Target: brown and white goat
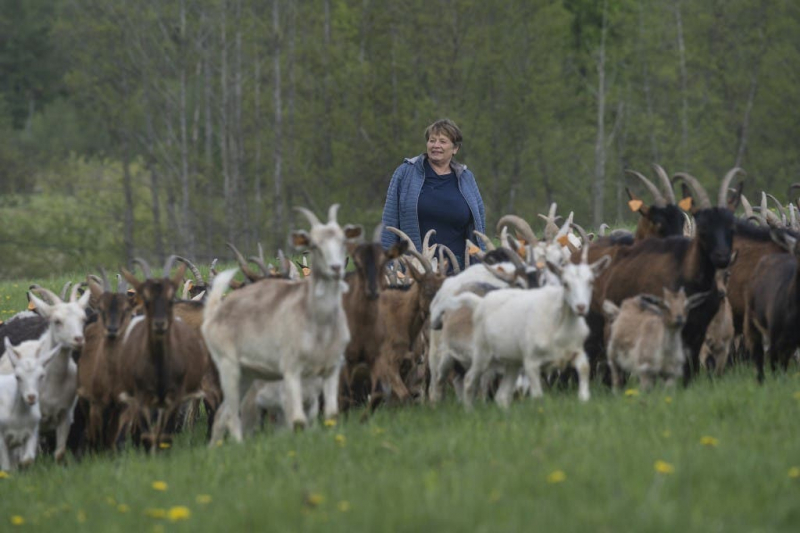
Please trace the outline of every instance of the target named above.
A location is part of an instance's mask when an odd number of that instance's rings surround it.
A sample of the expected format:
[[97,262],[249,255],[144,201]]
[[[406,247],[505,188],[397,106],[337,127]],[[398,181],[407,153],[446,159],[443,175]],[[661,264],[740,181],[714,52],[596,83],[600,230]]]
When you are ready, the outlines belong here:
[[669,386],[683,375],[686,358],[680,332],[686,323],[689,312],[706,298],[709,293],[697,293],[688,298],[682,287],[676,292],[663,288],[663,298],[647,294],[625,299],[619,307],[607,299],[602,305],[606,318],[610,323],[607,355],[614,391],[621,385],[621,370],[638,376],[642,390],[648,390],[657,379],[663,378]]
[[738,252],[733,252],[729,268],[717,270],[716,275],[716,289],[721,299],[719,309],[707,329],[705,341],[700,353],[700,364],[704,368],[718,376],[722,374],[727,364],[735,333],[733,321],[733,314],[727,292],[731,269],[738,259]]
[[134,289],[143,302],[144,316],[131,321],[120,348],[116,373],[119,379],[118,398],[127,404],[120,426],[120,433],[143,418],[145,444],[150,444],[154,452],[162,442],[168,442],[171,438],[165,431],[170,418],[184,402],[201,395],[201,382],[209,363],[208,353],[202,340],[191,327],[179,320],[175,320],[173,313],[173,302],[185,272],[185,264],[180,265],[174,276],[168,277],[175,257],[170,257],[165,265],[163,278],[153,278],[143,260],[145,280],[141,281],[126,269],[122,269],[123,276]]

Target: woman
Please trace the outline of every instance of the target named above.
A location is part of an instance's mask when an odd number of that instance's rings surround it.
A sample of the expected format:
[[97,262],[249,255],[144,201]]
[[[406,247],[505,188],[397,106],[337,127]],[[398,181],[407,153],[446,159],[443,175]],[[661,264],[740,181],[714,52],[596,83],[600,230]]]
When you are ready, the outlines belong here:
[[[426,153],[405,160],[395,171],[390,182],[382,219],[384,226],[394,226],[407,234],[420,250],[422,237],[432,228],[437,232],[430,242],[444,245],[452,250],[463,269],[466,239],[474,239],[473,230],[485,233],[485,209],[474,176],[465,166],[454,159],[462,144],[462,135],[457,125],[449,119],[441,119],[430,125],[425,132],[427,146]],[[397,241],[398,237],[384,228],[382,235],[382,245],[386,250]]]

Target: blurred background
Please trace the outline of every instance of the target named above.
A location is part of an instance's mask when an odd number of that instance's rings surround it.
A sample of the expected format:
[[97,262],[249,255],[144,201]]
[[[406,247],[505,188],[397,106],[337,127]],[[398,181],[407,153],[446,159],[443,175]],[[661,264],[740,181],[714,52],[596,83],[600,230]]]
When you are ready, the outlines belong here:
[[486,206],[488,228],[504,213],[517,213],[532,221],[553,201],[585,227],[632,222],[627,206],[625,167],[653,176],[650,164],[657,161],[671,173],[688,170],[715,194],[723,174],[736,164],[747,170],[746,195],[768,190],[786,202],[788,185],[800,179],[800,3],[792,0],[650,0],[310,0],[0,0],[0,279],[19,279],[123,263],[136,254],[157,263],[174,251],[203,263],[229,254],[223,243],[231,240],[247,255],[260,243],[273,255],[296,220],[290,207],[301,204],[324,216],[330,203],[341,202],[340,222],[363,223],[370,231],[379,222],[390,176],[403,159],[425,151],[424,128],[438,118],[449,117],[461,126],[465,142],[459,157],[476,175]]

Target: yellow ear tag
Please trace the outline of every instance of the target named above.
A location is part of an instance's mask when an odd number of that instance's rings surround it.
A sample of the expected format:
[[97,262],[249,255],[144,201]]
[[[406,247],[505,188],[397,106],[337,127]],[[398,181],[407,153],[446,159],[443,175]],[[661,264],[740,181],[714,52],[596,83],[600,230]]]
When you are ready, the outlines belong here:
[[474,255],[480,252],[480,248],[476,246],[471,246],[468,251],[469,256],[470,255]]
[[27,309],[31,311],[34,310],[35,310],[36,307],[33,301],[31,299],[28,304]]
[[543,261],[540,261],[536,262],[536,267],[541,270],[542,269],[546,266],[546,263]]
[[193,282],[189,281],[187,288],[189,290],[193,289],[194,287],[194,286]]
[[303,276],[305,277],[310,275],[310,268],[306,267],[303,267],[302,270]]
[[522,245],[518,248],[517,252],[520,257],[525,257],[526,255],[526,250],[524,245]]
[[633,199],[628,202],[629,208],[630,208],[632,212],[638,212],[642,206],[643,205],[643,201],[637,199]]
[[563,246],[567,246],[569,242],[568,236],[565,235],[560,237],[557,240],[557,242]]
[[691,209],[692,205],[692,198],[690,197],[686,197],[679,202],[678,205],[681,209],[685,211],[689,211]]

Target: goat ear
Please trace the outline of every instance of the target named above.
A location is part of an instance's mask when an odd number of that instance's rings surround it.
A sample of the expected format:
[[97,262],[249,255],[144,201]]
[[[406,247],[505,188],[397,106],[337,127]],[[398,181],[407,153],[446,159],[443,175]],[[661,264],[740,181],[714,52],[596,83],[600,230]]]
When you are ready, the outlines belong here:
[[649,294],[640,294],[639,297],[640,310],[647,310],[655,313],[659,315],[659,316],[663,315],[663,309],[664,301],[660,298],[656,296]]
[[728,265],[728,269],[733,266],[736,262],[738,258],[739,251],[735,250],[732,254]]
[[139,292],[142,285],[142,282],[137,278],[133,274],[123,267],[119,270],[125,279],[131,286],[138,295]]
[[177,289],[179,288],[185,274],[186,269],[186,265],[183,263],[181,263],[178,268],[176,273],[170,280],[173,286]]
[[620,308],[610,300],[604,300],[602,308],[603,312],[607,320],[612,321],[616,319],[620,312]]
[[406,253],[408,249],[409,245],[408,241],[404,239],[400,239],[386,252],[386,256],[390,259],[394,259]]
[[19,363],[19,358],[11,343],[10,339],[7,337],[4,338],[5,350],[5,354],[9,357],[9,361],[15,366]]
[[36,296],[33,292],[29,291],[28,294],[29,300],[34,304],[34,308],[37,313],[44,318],[48,318],[52,311],[52,306]]
[[694,209],[694,204],[691,192],[689,188],[685,183],[681,183],[683,199],[677,204],[683,211],[695,213],[696,209]]
[[595,277],[598,277],[605,269],[609,267],[612,261],[611,256],[605,255],[590,265],[590,267]]
[[311,245],[310,237],[307,231],[303,230],[296,230],[291,233],[290,238],[290,244],[295,251],[299,252],[303,251]]
[[705,291],[707,292],[698,293],[694,294],[687,299],[686,309],[689,310],[693,309],[704,303],[707,298],[711,295],[712,291]]
[[77,301],[78,305],[85,310],[89,303],[90,298],[92,294],[90,290],[85,290],[83,294],[81,296]]
[[563,269],[558,265],[549,261],[545,261],[548,268],[560,278],[563,274]]
[[347,241],[352,242],[362,242],[364,234],[364,229],[362,225],[357,225],[347,224],[343,229]]
[[647,216],[649,211],[649,207],[642,200],[632,193],[627,186],[625,189],[630,199],[628,205],[632,212],[638,212],[640,215]]
[[89,291],[93,297],[97,300],[101,298],[104,291],[100,285],[93,279],[90,276],[87,281],[88,287],[89,287]]

